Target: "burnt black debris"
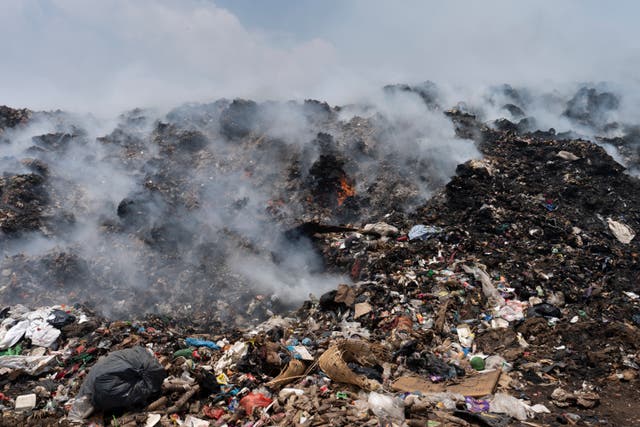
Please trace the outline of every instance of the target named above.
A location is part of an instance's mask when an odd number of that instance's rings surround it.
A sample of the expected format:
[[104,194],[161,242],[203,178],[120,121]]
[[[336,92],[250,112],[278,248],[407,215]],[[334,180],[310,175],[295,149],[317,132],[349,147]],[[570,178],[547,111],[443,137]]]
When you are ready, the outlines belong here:
[[34,173],[27,174],[4,174],[0,179],[0,229],[4,233],[10,235],[16,233],[33,230],[37,230],[42,224],[42,214],[49,200],[44,184],[45,178],[41,175]]
[[30,119],[32,112],[26,109],[14,109],[4,105],[0,107],[0,131],[4,131],[6,129],[13,128],[21,124],[24,124]]
[[581,87],[572,99],[568,101],[566,109],[563,114],[569,118],[574,120],[582,124],[603,128],[608,124],[607,119],[607,113],[618,109],[620,102],[618,97],[614,93],[603,91],[599,91],[595,88]]

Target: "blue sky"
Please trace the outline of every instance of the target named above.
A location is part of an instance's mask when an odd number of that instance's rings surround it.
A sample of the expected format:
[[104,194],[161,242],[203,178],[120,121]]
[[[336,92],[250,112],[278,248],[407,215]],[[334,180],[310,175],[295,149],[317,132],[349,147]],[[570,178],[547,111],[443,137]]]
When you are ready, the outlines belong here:
[[544,85],[550,82],[613,81],[635,84],[640,55],[636,21],[640,7],[639,2],[557,1],[435,1],[403,0],[395,2],[379,0],[254,0],[26,0],[0,3],[0,36],[7,41],[0,49],[2,64],[0,68],[0,103],[37,108],[116,111],[140,105],[167,106],[186,101],[203,101],[220,97],[283,98],[323,98],[335,103],[350,101],[380,85],[391,82],[428,80],[472,87],[483,84],[505,82]]

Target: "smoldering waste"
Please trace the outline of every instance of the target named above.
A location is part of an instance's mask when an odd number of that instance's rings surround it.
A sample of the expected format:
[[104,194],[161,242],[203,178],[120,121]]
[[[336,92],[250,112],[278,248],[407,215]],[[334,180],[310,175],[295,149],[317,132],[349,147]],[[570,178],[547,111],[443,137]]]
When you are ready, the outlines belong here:
[[[603,110],[618,108],[616,103],[584,88],[568,101],[565,117],[604,135],[594,143],[570,133],[536,130],[523,96],[505,86],[499,90],[512,98],[504,109],[508,118],[487,122],[479,112],[461,105],[449,111],[439,104],[434,85],[385,87],[386,94],[412,96],[422,103],[430,124],[411,124],[377,111],[375,107],[332,107],[320,102],[262,104],[241,100],[182,106],[159,120],[141,109],[124,114],[115,129],[98,136],[89,117],[1,108],[3,175],[0,179],[0,227],[2,234],[0,357],[2,425],[310,425],[557,425],[634,425],[636,414],[640,314],[637,240],[640,182],[624,168],[633,169],[636,146],[629,125],[607,123]],[[424,142],[434,132],[433,119],[448,126],[438,134],[453,150]],[[603,143],[615,144],[623,166],[606,153]],[[623,130],[615,139],[604,131],[614,126]],[[577,97],[586,97],[588,106],[577,112]]]

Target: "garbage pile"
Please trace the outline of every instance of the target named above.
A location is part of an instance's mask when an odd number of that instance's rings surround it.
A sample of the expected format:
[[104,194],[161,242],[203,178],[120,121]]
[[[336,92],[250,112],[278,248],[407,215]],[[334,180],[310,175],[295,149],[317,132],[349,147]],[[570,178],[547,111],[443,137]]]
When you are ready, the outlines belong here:
[[[272,313],[296,307],[309,293],[304,289],[332,288],[338,279],[321,277],[326,267],[306,236],[314,228],[347,224],[355,220],[380,217],[399,206],[408,209],[419,204],[431,191],[447,182],[441,168],[453,173],[457,159],[416,158],[414,151],[422,144],[416,137],[430,130],[419,124],[409,135],[397,135],[395,125],[377,116],[364,118],[318,101],[299,103],[257,103],[241,100],[221,101],[210,104],[181,107],[158,119],[141,109],[124,113],[111,133],[93,135],[87,119],[60,112],[31,114],[28,122],[5,129],[1,140],[10,155],[0,158],[5,173],[0,178],[0,237],[11,247],[0,262],[0,294],[6,304],[54,305],[60,302],[89,302],[113,318],[125,318],[133,314],[153,313],[190,318],[205,323],[248,325],[268,318]],[[452,144],[477,154],[473,142],[455,138],[451,125],[441,113],[437,115],[449,128]],[[211,292],[217,295],[215,305],[208,299]],[[270,271],[256,277],[256,270]]]
[[[419,163],[385,176],[387,169],[355,168],[348,134],[367,135],[362,151],[374,150],[378,120],[354,118],[339,137],[313,136],[322,149],[315,163],[288,170],[283,182],[270,175],[269,188],[284,192],[269,200],[267,213],[277,217],[288,240],[309,242],[322,259],[325,271],[345,276],[327,291],[313,292],[296,306],[248,290],[247,278],[205,270],[172,273],[185,246],[183,237],[194,238],[195,233],[178,220],[190,210],[175,209],[210,201],[193,190],[180,162],[207,169],[217,162],[207,155],[208,144],[186,131],[185,120],[201,127],[219,114],[214,126],[235,144],[227,150],[259,150],[268,138],[258,141],[253,132],[270,121],[258,104],[238,100],[172,113],[181,124],[154,124],[159,153],[150,160],[133,147],[148,147],[135,133],[115,132],[106,139],[127,147],[131,167],[151,167],[156,179],[145,179],[171,215],[161,224],[147,221],[157,207],[147,195],[130,198],[114,206],[120,221],[103,221],[104,232],[134,234],[152,248],[144,262],[157,283],[115,316],[88,297],[95,282],[123,292],[98,263],[76,254],[14,255],[4,260],[0,293],[7,305],[0,314],[1,425],[186,426],[354,425],[391,426],[632,425],[640,421],[634,408],[640,367],[640,298],[637,232],[640,228],[640,183],[596,143],[518,126],[505,119],[491,124],[460,108],[444,111],[460,137],[473,140],[481,155],[458,165],[448,184],[434,187],[430,198],[413,207],[419,188],[405,194],[399,188],[383,202],[385,192],[420,168]],[[306,103],[319,127],[339,126],[335,110],[317,102]],[[235,229],[214,242],[227,250],[238,245],[264,255],[267,245],[254,247]],[[268,163],[249,163],[248,176],[266,185]],[[44,265],[57,274],[44,291],[35,285]],[[371,169],[390,179],[378,188],[364,178]],[[213,277],[229,279],[228,290],[201,285]],[[48,205],[58,190],[52,186],[42,205],[61,215],[61,207]],[[94,303],[65,305],[53,298],[85,298]],[[55,235],[59,230],[45,226],[41,215],[30,225]],[[211,253],[211,264],[224,265],[226,252]],[[147,309],[159,299],[174,310]],[[355,182],[371,184],[363,194]],[[421,92],[420,98],[433,103],[433,98]],[[283,157],[294,148],[281,147]]]

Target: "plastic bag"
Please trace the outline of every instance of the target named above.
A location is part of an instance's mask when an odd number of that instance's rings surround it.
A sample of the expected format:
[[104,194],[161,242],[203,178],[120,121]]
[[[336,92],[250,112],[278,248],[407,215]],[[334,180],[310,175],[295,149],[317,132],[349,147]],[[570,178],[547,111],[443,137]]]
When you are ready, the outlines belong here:
[[512,370],[512,365],[507,362],[504,358],[498,355],[493,355],[488,357],[485,361],[485,369],[502,369],[504,372],[508,372]]
[[47,318],[47,322],[56,328],[61,328],[76,321],[76,317],[75,316],[64,311],[59,309],[53,309]]
[[541,303],[533,306],[529,308],[527,315],[529,317],[534,317],[539,316],[537,317],[554,318],[562,318],[562,313],[560,309],[550,304],[546,303]]
[[163,381],[166,376],[166,372],[153,355],[141,346],[113,352],[99,361],[90,371],[80,389],[79,396],[89,396],[93,405],[98,409],[105,410],[119,408],[127,408],[141,405],[146,403],[150,397],[160,392]]
[[41,356],[27,356],[16,355],[12,356],[4,356],[0,357],[0,368],[7,368],[16,371],[25,373],[29,375],[35,376],[48,371],[55,363],[55,355]]
[[457,325],[456,330],[457,334],[461,345],[466,348],[470,348],[472,346],[475,335],[472,332],[470,327],[467,324]]
[[2,337],[0,344],[0,351],[17,344],[23,337],[31,340],[33,345],[44,347],[51,347],[60,335],[61,331],[52,326],[47,320],[49,316],[49,309],[41,309],[30,312],[19,314],[19,321],[10,327]]
[[45,320],[40,318],[36,318],[29,323],[25,336],[25,337],[30,339],[33,345],[44,347],[51,347],[60,335],[61,331],[50,324]]
[[415,239],[423,240],[427,240],[432,237],[440,233],[442,233],[442,229],[438,227],[422,225],[416,225],[411,228],[408,234],[409,240],[417,240]]
[[531,406],[526,402],[504,393],[497,393],[491,401],[490,404],[490,412],[506,414],[513,418],[523,421],[534,416],[535,413],[551,413],[544,405],[539,404]]
[[88,396],[83,396],[73,400],[70,411],[69,409],[68,419],[73,422],[81,422],[92,414],[94,410],[94,408]]
[[9,329],[5,333],[0,342],[0,350],[4,350],[13,346],[20,341],[26,332],[29,326],[29,320],[22,320],[15,324]]
[[475,413],[488,412],[490,408],[490,405],[488,401],[483,399],[475,399],[471,397],[467,396],[465,399],[467,408],[469,411]]
[[219,359],[214,368],[216,373],[221,373],[231,366],[239,361],[245,355],[248,350],[248,344],[241,341],[237,341],[232,347],[225,351],[224,355]]
[[375,392],[371,392],[368,399],[369,409],[378,417],[385,420],[389,420],[401,424],[405,421],[404,408],[404,403],[401,399],[381,394]]
[[214,350],[218,350],[221,348],[217,344],[212,341],[195,338],[190,337],[185,339],[185,343],[187,346],[200,347],[206,347]]
[[493,306],[505,306],[505,301],[493,284],[488,274],[482,269],[478,267],[470,267],[463,265],[463,270],[467,273],[473,274],[476,280],[481,281],[483,293],[489,302]]
[[267,407],[272,403],[272,399],[260,393],[250,393],[245,396],[239,401],[240,406],[242,406],[247,414],[251,415],[255,408]]

